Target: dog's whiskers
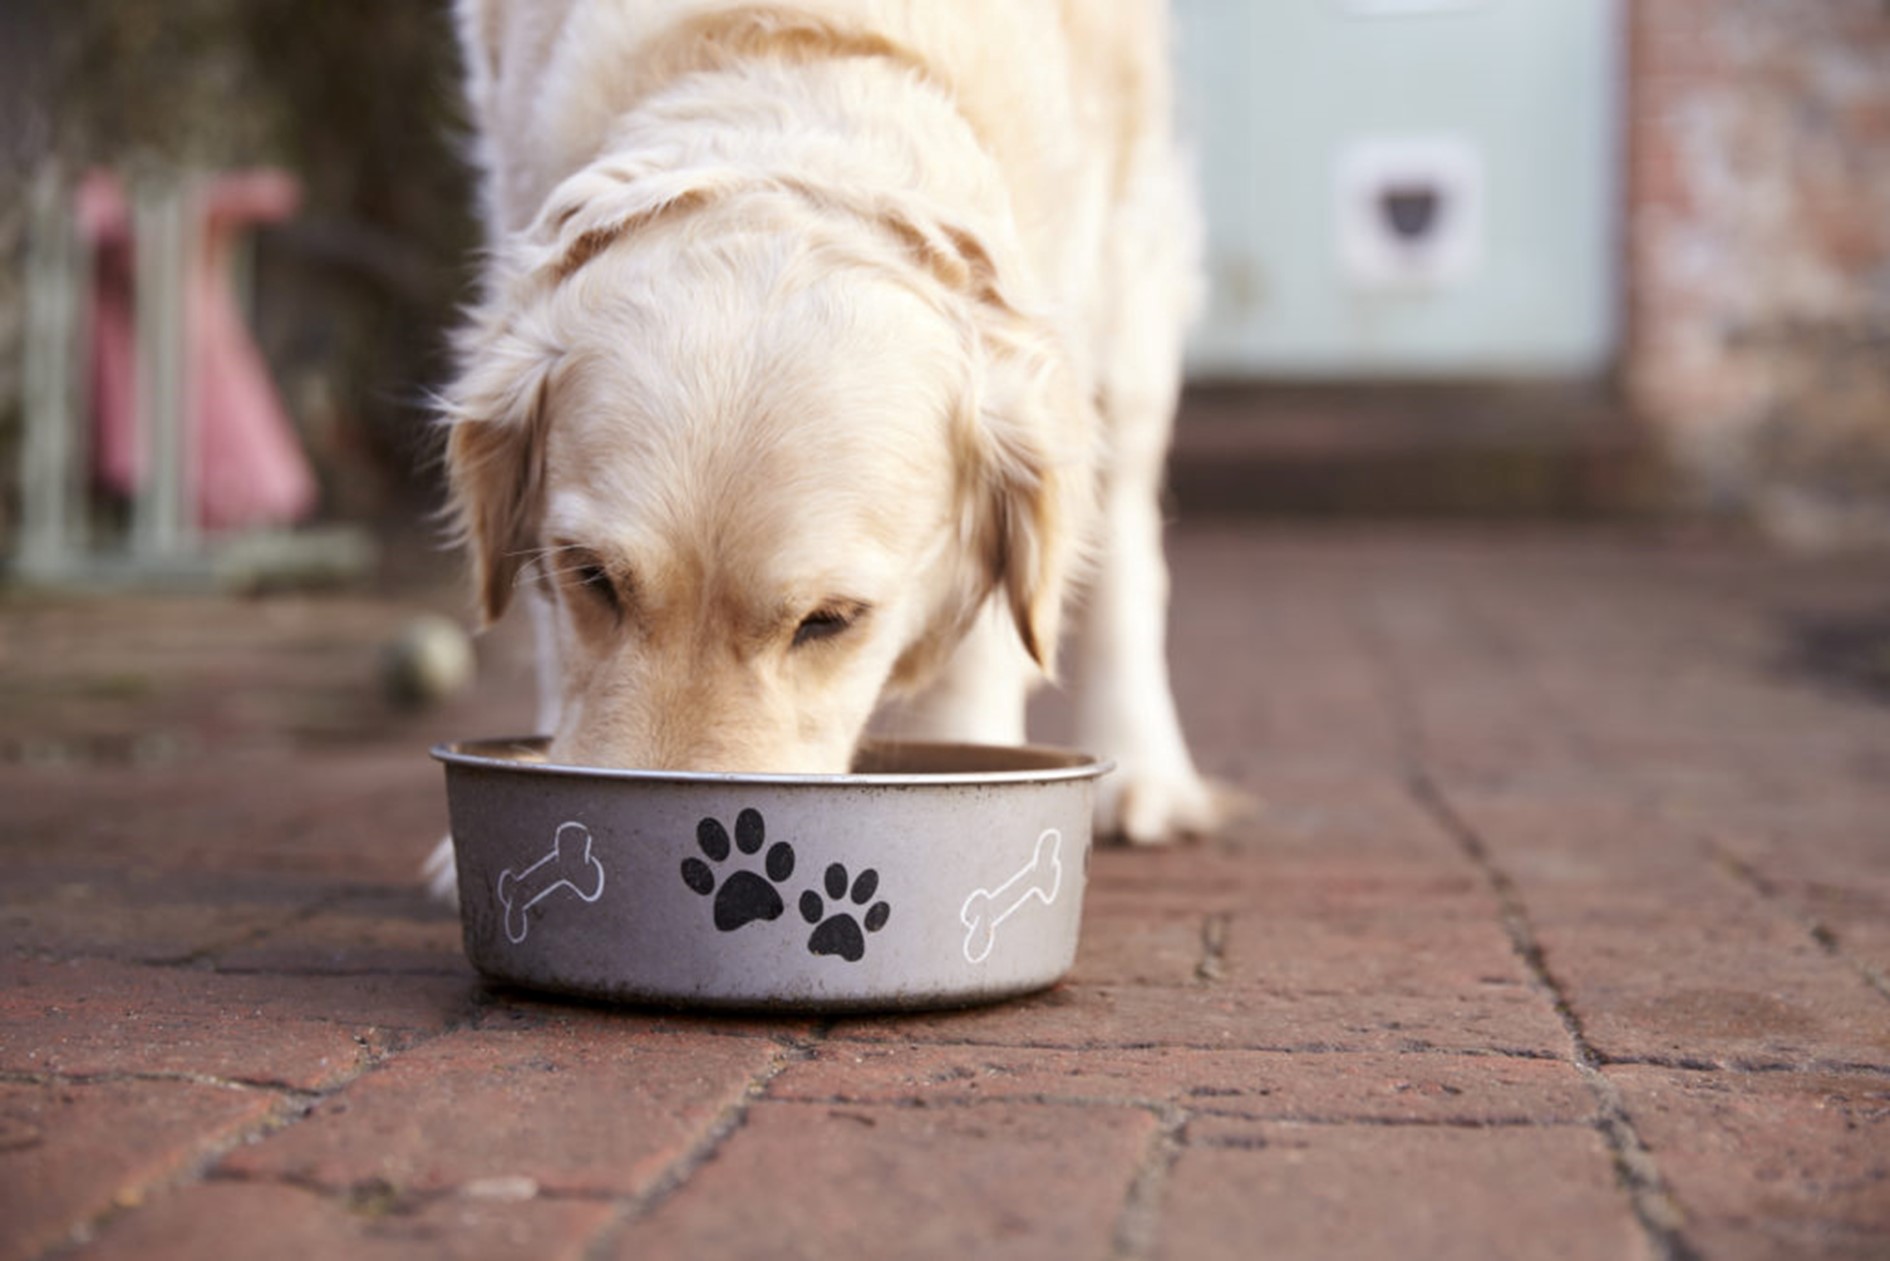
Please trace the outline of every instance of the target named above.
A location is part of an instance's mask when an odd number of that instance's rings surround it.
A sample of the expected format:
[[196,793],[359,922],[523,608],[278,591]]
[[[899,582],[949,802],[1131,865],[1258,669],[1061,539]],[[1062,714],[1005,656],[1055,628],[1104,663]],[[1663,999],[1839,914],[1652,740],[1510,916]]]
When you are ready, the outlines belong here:
[[584,551],[581,546],[574,544],[564,544],[511,551],[505,554],[509,558],[523,561],[513,576],[512,585],[515,590],[528,581],[543,579],[553,579],[581,571],[584,567],[580,566],[569,569],[551,569],[545,563],[551,558],[560,554]]
[[555,570],[540,570],[543,577],[553,579],[569,576],[576,576],[596,572],[596,567],[587,565]]

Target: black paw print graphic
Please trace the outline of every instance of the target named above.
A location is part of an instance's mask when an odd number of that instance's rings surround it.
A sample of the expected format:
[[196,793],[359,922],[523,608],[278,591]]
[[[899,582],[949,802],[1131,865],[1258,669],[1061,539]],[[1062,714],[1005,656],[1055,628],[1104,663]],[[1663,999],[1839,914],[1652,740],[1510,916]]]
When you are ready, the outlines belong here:
[[[681,863],[681,879],[690,890],[705,897],[713,893],[713,921],[718,931],[731,932],[757,921],[772,921],[782,916],[785,906],[776,886],[790,878],[796,861],[792,847],[783,841],[768,848],[764,861],[765,876],[746,869],[733,871],[718,881],[716,866],[726,862],[731,856],[730,836],[721,823],[714,818],[703,818],[697,827],[697,845],[709,861],[691,855]],[[735,820],[734,848],[749,856],[761,851],[766,837],[763,816],[754,809],[743,809]]]
[[[863,959],[866,945],[865,933],[875,933],[884,927],[891,913],[886,901],[876,901],[864,913],[863,924],[849,912],[842,911],[828,916],[825,902],[818,892],[810,889],[802,894],[799,905],[803,918],[815,927],[808,940],[808,948],[814,955],[838,955],[849,963]],[[824,877],[827,899],[837,903],[849,896],[848,872],[844,864],[834,863],[827,868]],[[865,907],[877,891],[879,878],[876,870],[867,868],[851,884],[850,901],[857,906]]]

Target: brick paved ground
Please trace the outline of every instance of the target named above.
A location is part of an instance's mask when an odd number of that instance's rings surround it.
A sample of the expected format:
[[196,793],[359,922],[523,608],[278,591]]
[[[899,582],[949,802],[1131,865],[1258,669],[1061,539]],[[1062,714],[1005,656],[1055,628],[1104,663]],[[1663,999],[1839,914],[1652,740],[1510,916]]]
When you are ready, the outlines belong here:
[[524,707],[519,644],[487,644],[488,690],[421,717],[391,714],[373,690],[374,646],[420,603],[352,596],[235,602],[7,600],[0,612],[0,1257],[651,1256],[1857,1258],[1890,1256],[1890,704],[1890,576],[1881,563],[1790,563],[1729,548],[1549,534],[1294,533],[1217,525],[1177,531],[1179,689],[1206,764],[1267,798],[1262,815],[1216,842],[1096,858],[1076,974],[1044,996],[963,1014],[830,1021],[705,1018],[548,1002],[482,985],[460,958],[455,922],[418,896],[413,869],[444,821],[429,739],[518,727]]

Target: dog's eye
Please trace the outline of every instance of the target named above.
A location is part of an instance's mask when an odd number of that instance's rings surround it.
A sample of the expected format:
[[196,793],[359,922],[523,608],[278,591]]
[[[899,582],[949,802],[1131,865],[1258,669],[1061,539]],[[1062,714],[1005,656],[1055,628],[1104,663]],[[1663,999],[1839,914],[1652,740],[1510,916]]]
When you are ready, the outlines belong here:
[[853,623],[857,614],[838,609],[821,609],[807,616],[796,628],[792,643],[793,647],[798,648],[812,642],[831,638],[847,630]]
[[614,579],[599,559],[593,555],[585,553],[573,557],[567,564],[565,571],[577,588],[606,607],[614,614],[622,612],[621,597]]

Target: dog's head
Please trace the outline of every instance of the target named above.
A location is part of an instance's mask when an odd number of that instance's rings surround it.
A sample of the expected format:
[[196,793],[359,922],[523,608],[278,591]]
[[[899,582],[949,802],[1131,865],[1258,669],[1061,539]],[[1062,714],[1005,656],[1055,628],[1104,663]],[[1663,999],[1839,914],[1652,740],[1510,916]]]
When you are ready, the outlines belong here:
[[520,583],[535,584],[556,610],[564,697],[553,756],[585,764],[742,771],[842,771],[881,694],[922,685],[992,595],[1007,601],[1026,649],[1050,670],[1090,463],[1057,336],[1004,292],[1003,244],[914,203],[855,205],[780,183],[653,176],[599,164],[566,181],[530,230],[500,250],[448,401],[450,480],[484,618],[500,617]]

